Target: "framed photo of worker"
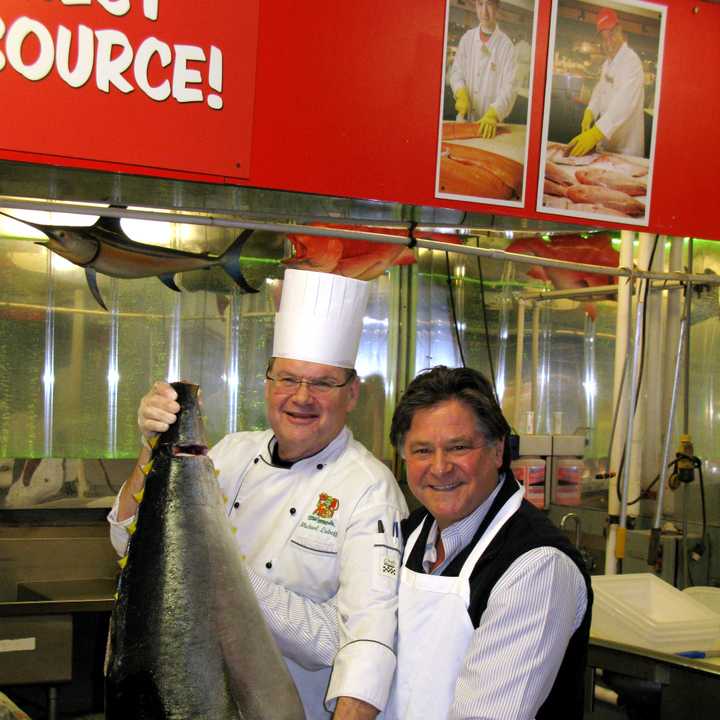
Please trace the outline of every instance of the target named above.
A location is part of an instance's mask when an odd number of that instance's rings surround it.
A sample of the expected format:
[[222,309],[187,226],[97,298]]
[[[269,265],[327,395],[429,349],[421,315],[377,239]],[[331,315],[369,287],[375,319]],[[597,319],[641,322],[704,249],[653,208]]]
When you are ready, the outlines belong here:
[[654,151],[658,113],[666,15],[666,6],[638,0],[623,2],[600,0],[553,0],[542,140],[537,209],[541,212],[627,224],[647,225],[649,221]]
[[446,0],[445,45],[438,133],[435,197],[512,206],[523,206],[528,138],[528,102],[532,94],[534,45],[536,22],[535,3],[527,0]]

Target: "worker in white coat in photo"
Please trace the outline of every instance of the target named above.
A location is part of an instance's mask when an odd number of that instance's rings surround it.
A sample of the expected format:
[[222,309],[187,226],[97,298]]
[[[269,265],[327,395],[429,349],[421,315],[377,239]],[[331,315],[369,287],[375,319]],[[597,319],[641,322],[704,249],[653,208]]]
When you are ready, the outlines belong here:
[[[399,521],[407,515],[407,506],[391,471],[355,440],[345,422],[358,399],[360,384],[354,368],[368,293],[367,282],[323,273],[287,269],[274,331],[273,357],[266,373],[265,398],[269,430],[228,434],[210,450],[236,542],[266,620],[298,688],[308,720],[344,719],[372,720],[385,707],[395,667],[397,578],[400,556]],[[167,428],[179,410],[172,387],[158,382],[141,401],[138,415],[140,430],[147,441]],[[126,530],[138,508],[133,496],[144,487],[144,476],[137,469],[125,484],[109,516],[112,543],[123,554],[129,537]],[[150,458],[146,448],[138,459],[141,466]]]
[[590,101],[584,113],[581,125],[581,132],[569,142],[571,156],[585,155],[597,148],[625,155],[643,157],[645,151],[644,128],[644,73],[641,61],[636,52],[629,48],[616,11],[604,7],[598,13],[596,26],[606,58],[601,69],[601,76],[593,91]]
[[417,376],[408,387],[394,412],[390,438],[405,460],[409,488],[422,505],[402,525],[405,546],[400,577],[397,669],[385,720],[581,720],[592,595],[589,577],[579,552],[545,515],[523,498],[523,491],[510,470],[509,428],[489,382],[475,369],[438,366]]
[[516,98],[516,88],[515,83],[517,67],[515,47],[509,37],[498,27],[497,18],[499,0],[476,0],[475,4],[479,25],[466,32],[461,39],[450,72],[450,84],[455,100],[455,108],[459,118],[480,122],[480,137],[491,138],[495,136],[498,123],[510,114]]

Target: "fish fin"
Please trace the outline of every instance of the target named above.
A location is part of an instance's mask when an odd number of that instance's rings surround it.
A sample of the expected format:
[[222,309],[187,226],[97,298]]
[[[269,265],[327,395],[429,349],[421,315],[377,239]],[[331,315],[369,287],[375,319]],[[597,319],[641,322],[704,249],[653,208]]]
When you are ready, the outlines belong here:
[[138,504],[142,502],[144,494],[144,490],[145,489],[141,490],[137,493],[133,494],[134,499]]
[[96,271],[90,267],[86,267],[85,270],[86,278],[88,286],[93,296],[97,302],[106,312],[108,309],[103,300],[97,284],[97,280]]
[[128,557],[129,556],[125,555],[118,560],[118,566],[122,569],[124,569],[127,563]]
[[122,228],[121,223],[121,218],[117,217],[100,216],[95,225],[113,234],[119,235],[126,239],[130,239],[128,237]]
[[224,270],[236,283],[245,293],[255,293],[260,292],[248,283],[242,274],[239,263],[241,252],[245,243],[255,231],[246,228],[238,237],[228,249],[223,254],[220,258],[220,262]]
[[174,278],[174,273],[166,273],[161,275],[158,275],[158,277],[163,284],[170,289],[177,292],[181,292],[180,288],[176,285]]
[[[410,265],[415,263],[416,259],[414,251],[406,246],[402,252],[395,260],[393,264],[396,265]],[[450,242],[458,242],[453,240]]]
[[216,297],[216,305],[218,312],[219,316],[224,316],[225,312],[229,304],[228,298],[223,295],[218,294]]
[[151,470],[153,465],[153,460],[150,460],[149,462],[144,465],[143,464],[140,468],[142,472],[145,476],[147,476]]
[[135,521],[133,521],[128,525],[126,529],[129,535],[133,535],[136,531],[137,529],[137,525]]

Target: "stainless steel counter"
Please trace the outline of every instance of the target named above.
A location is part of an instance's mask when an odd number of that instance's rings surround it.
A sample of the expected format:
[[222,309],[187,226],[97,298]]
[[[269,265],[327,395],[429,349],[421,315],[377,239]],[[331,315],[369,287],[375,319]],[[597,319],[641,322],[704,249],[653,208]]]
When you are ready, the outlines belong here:
[[98,579],[59,581],[37,581],[18,584],[17,600],[0,602],[0,617],[35,615],[66,614],[81,612],[108,612],[112,610],[116,588],[116,581],[112,578],[96,578]]
[[57,685],[73,681],[73,650],[74,628],[80,614],[95,613],[109,613],[113,607],[116,582],[114,578],[99,578],[87,580],[36,581],[17,584],[17,600],[0,602],[0,685],[42,684],[48,687],[48,717],[53,720],[58,716],[58,700]]
[[695,717],[715,717],[720,693],[720,658],[693,659],[601,639],[591,638],[588,656],[588,667],[600,668],[635,680],[656,683],[660,689],[661,720]]

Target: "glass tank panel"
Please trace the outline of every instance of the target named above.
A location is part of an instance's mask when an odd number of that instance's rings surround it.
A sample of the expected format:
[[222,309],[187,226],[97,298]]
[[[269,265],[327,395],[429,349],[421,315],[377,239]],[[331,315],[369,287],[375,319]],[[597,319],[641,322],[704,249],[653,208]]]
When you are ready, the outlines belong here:
[[[138,403],[154,380],[187,380],[201,384],[208,437],[212,445],[228,432],[266,428],[264,404],[264,376],[272,348],[274,315],[280,293],[283,268],[279,260],[288,253],[282,236],[259,232],[248,242],[240,264],[245,278],[260,291],[254,294],[241,293],[220,267],[178,274],[175,280],[181,292],[173,292],[156,278],[118,279],[97,275],[98,290],[108,309],[101,308],[88,288],[84,270],[60,258],[28,238],[3,237],[0,246],[0,459],[0,507],[65,507],[74,495],[86,504],[102,499],[108,502],[128,473],[139,447],[136,419]],[[372,283],[357,365],[362,384],[361,397],[349,424],[357,437],[387,462],[385,417],[386,399],[390,392],[388,346],[393,270]],[[221,252],[237,237],[237,231],[219,228],[190,228],[179,226],[169,233],[161,226],[163,244],[193,252]],[[144,241],[158,231],[156,222],[139,226]]]

